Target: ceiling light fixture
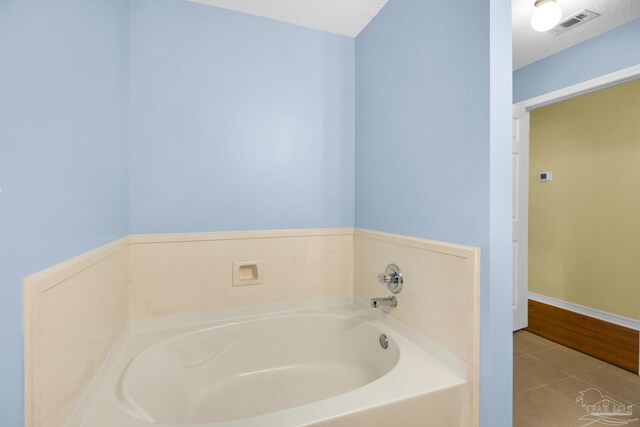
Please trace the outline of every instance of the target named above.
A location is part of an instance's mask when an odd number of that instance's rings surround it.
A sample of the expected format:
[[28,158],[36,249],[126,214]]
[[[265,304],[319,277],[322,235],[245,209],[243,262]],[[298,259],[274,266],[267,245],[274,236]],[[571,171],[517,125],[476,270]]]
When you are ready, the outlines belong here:
[[555,27],[560,22],[562,15],[562,10],[556,0],[535,0],[535,5],[536,9],[531,18],[531,25],[534,30],[540,32],[545,32]]

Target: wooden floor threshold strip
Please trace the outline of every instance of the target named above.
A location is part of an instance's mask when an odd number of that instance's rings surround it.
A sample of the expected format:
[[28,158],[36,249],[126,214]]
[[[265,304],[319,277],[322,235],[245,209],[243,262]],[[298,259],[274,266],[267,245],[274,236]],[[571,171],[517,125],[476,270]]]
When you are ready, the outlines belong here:
[[639,357],[640,335],[638,331],[563,309],[535,301],[528,300],[529,319],[527,331],[609,363],[636,374],[639,372]]

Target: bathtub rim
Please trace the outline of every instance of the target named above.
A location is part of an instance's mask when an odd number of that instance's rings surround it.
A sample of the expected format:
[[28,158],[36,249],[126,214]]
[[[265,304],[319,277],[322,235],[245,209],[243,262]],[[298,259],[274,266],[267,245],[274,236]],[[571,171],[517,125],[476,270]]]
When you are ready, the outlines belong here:
[[439,344],[396,319],[391,315],[379,309],[372,309],[367,301],[355,294],[342,295],[290,301],[219,309],[209,311],[130,320],[128,330],[132,333],[145,332],[161,330],[180,329],[190,327],[210,325],[211,326],[220,322],[247,320],[252,317],[266,316],[306,310],[328,308],[347,305],[354,305],[371,315],[400,334],[461,376],[467,379],[468,369],[465,362],[460,358]]

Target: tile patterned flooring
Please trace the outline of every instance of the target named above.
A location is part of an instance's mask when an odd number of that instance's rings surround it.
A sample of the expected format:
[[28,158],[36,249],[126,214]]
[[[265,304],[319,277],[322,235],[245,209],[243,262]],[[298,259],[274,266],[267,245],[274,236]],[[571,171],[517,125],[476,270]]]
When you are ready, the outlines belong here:
[[[606,363],[525,331],[514,332],[514,427],[560,427],[587,426],[596,427],[615,424],[608,424],[599,419],[579,419],[587,413],[576,401],[581,391],[595,388],[604,395],[626,405],[632,405],[633,414],[627,417],[623,416],[616,418],[620,423],[614,425],[640,427],[640,377]],[[589,397],[597,391],[591,389]]]

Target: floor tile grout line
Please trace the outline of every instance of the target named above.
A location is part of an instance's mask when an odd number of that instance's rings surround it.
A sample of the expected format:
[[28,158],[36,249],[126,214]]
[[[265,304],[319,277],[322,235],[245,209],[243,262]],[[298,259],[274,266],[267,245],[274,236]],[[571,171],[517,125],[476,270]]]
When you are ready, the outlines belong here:
[[[551,342],[552,344],[550,347],[543,349],[533,351],[524,354],[531,355],[558,348],[575,352],[579,353],[601,363],[598,367],[602,367],[609,366],[616,367],[612,365],[593,356],[572,348],[566,346],[555,342],[527,331],[522,330],[528,333],[524,336],[528,339],[535,341],[540,344],[550,345],[547,343]],[[624,378],[631,382],[635,380],[630,380],[624,376],[614,372],[615,374]],[[537,338],[529,338],[528,335],[530,335]],[[543,341],[537,339],[547,340]],[[640,375],[637,377],[640,378]]]
[[586,369],[582,371],[574,373],[569,372],[565,371],[560,368],[556,367],[545,361],[531,354],[530,356],[535,359],[552,367],[560,371],[568,374],[572,376],[584,373],[590,371],[603,368],[607,365],[599,365],[592,368]]
[[[533,355],[549,349],[544,349],[546,350],[541,350],[530,353],[523,354],[519,355],[514,355],[514,359],[516,357],[528,356],[544,364],[562,372],[570,376],[574,376],[588,372],[596,370],[605,368],[608,366],[614,366],[607,363],[594,358],[592,356],[586,355],[584,356],[590,357],[597,361],[603,364],[578,372],[574,373],[567,372]],[[624,376],[619,374],[612,370],[611,373],[627,381],[634,383],[636,381],[628,379]]]
[[521,391],[516,392],[516,394],[524,393],[540,388],[545,387],[542,385],[536,385],[536,386],[529,388],[526,389]]
[[[541,387],[545,387],[547,385],[562,381],[572,377],[573,376],[567,373],[567,374],[568,375],[561,378],[558,378],[554,380],[549,382],[543,383],[542,384],[534,380],[529,376],[525,374],[528,379],[537,384],[536,386],[525,390],[519,391],[516,393],[521,393]],[[565,373],[567,372],[562,371],[561,372]]]
[[[549,393],[556,398],[558,402],[560,402],[567,408],[573,408],[577,411],[580,411],[580,406],[574,401],[563,396],[548,388],[544,386],[540,386],[535,389],[542,388],[544,392]],[[596,421],[590,421],[586,424],[582,424],[581,427],[585,427],[598,422]],[[578,421],[582,421],[579,419],[578,417]]]
[[[524,338],[525,341],[531,341],[535,342],[538,346],[539,345],[546,347],[543,349],[549,349],[558,347],[561,344],[549,344],[534,340],[533,340],[529,338]],[[525,350],[521,350],[519,351],[523,351]],[[539,350],[534,350],[537,351]]]
[[570,348],[559,344],[557,346],[546,349],[534,351],[535,352],[530,353],[531,355],[540,353],[554,349],[559,349],[562,351],[567,350],[578,353],[583,356],[587,357],[594,360],[596,364],[597,363],[601,363],[596,367],[603,367],[608,365],[610,366],[614,366],[603,361],[585,353]]
[[536,354],[548,351],[559,348],[560,347],[549,347],[544,349],[538,350],[528,353],[530,355]]
[[[577,379],[593,387],[602,392],[603,392],[611,397],[619,400],[627,405],[631,405],[632,406],[636,405],[640,402],[632,403],[631,403],[625,399],[623,399],[614,392],[610,390],[608,390],[584,379],[576,376],[576,380]],[[586,371],[584,373],[588,372],[590,371]],[[602,369],[600,368],[595,368],[598,369]]]
[[566,376],[558,379],[559,380],[563,379],[570,376],[575,375],[563,370],[552,365],[547,362],[535,357],[536,356],[530,355],[526,355],[528,356],[543,364],[552,368],[556,370],[562,372],[560,373],[566,374]]
[[[533,355],[556,348],[565,348],[579,353],[596,361],[601,363],[600,365],[570,375],[574,376],[580,374],[590,371],[604,368],[608,367],[612,367],[620,369],[606,362],[600,360],[584,353],[565,347],[561,345],[557,345],[556,347],[533,351],[533,352],[523,354],[517,356],[522,356],[524,355],[529,356],[558,370],[562,371],[562,369],[556,367],[543,360]],[[612,370],[609,372],[629,382],[635,383],[636,381],[628,378],[620,374],[614,370]]]
[[554,380],[555,381],[551,381],[544,384],[542,384],[542,386],[546,386],[552,384],[572,378],[579,379],[574,375],[569,375],[569,376]]
[[[631,382],[640,384],[640,376],[638,376],[638,380],[632,379],[627,378],[626,376],[619,373],[615,370],[610,370],[609,372],[619,377]],[[610,367],[608,366],[618,369],[622,369],[608,363],[602,366],[605,367]],[[629,371],[625,371],[623,372],[627,372]],[[630,374],[634,375],[633,373]]]
[[556,343],[549,340],[543,339],[546,341],[543,341],[539,339],[530,337],[529,335],[535,336],[534,334],[528,333],[528,335],[523,335],[523,340],[533,341],[534,342],[540,345],[546,346],[548,348],[552,348],[561,345],[561,344]]
[[[572,400],[564,396],[549,388],[545,385],[544,388],[554,394],[568,402],[575,404],[578,408],[580,406],[576,404],[575,400]],[[554,383],[550,383],[548,384],[552,384]]]

